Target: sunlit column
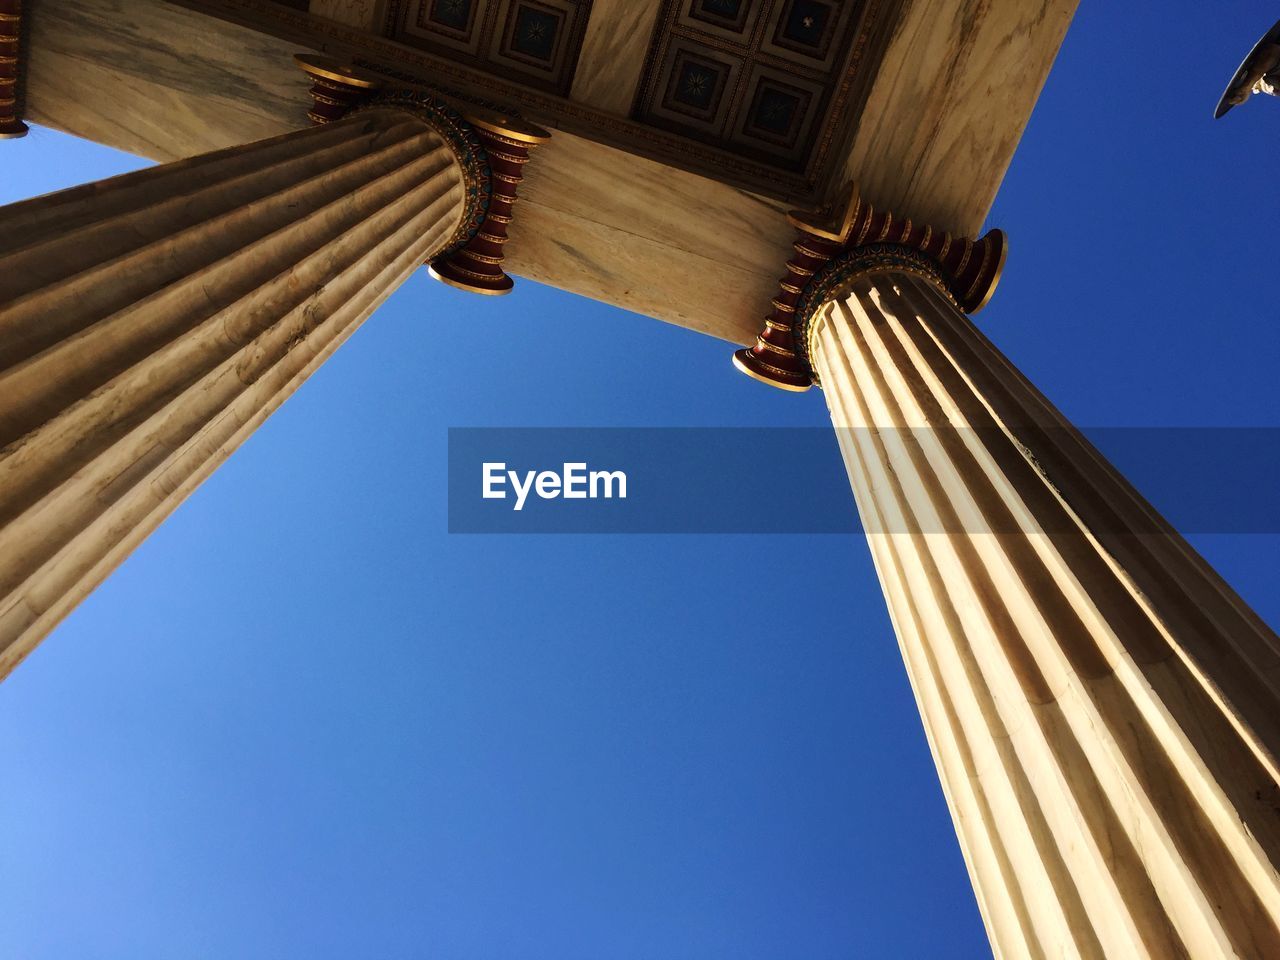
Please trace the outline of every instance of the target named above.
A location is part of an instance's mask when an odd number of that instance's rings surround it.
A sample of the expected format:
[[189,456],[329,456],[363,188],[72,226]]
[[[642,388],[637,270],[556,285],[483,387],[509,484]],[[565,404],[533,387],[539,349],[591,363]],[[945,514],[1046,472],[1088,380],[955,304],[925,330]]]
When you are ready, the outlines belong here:
[[478,228],[489,184],[473,182],[483,162],[470,155],[467,128],[452,112],[420,102],[365,109],[332,123],[52,194],[0,209],[0,676],[9,671],[420,265],[471,240]]
[[1280,805],[1276,756],[1280,741],[1280,640],[971,323],[932,258],[884,248],[879,256],[846,255],[851,264],[797,334],[825,394],[893,621],[992,943],[999,957],[1176,958],[1280,958]]

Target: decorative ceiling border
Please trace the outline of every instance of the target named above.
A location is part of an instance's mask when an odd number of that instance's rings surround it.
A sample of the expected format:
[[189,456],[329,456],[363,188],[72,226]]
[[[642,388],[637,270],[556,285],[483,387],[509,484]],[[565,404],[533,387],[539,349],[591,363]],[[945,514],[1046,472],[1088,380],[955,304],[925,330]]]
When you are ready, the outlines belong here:
[[[730,184],[766,197],[798,205],[810,205],[823,199],[821,195],[833,172],[811,163],[802,176],[630,120],[567,99],[522,86],[430,53],[268,0],[164,0],[166,2],[336,56],[392,79],[466,101],[504,104],[538,122],[655,161]],[[884,25],[884,10],[895,7],[902,0],[868,0],[849,61],[856,65],[869,60],[868,36],[890,32],[873,28]],[[865,101],[870,72],[855,69],[846,69],[833,101],[846,107],[856,95]],[[826,158],[838,133],[851,138],[857,115],[840,124],[830,124],[814,150]]]

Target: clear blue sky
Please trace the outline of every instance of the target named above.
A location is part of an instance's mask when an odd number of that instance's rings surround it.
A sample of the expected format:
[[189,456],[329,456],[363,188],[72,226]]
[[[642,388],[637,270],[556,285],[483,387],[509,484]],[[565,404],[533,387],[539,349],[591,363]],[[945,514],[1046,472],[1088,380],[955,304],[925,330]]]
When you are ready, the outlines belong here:
[[[508,299],[467,298],[417,275],[0,688],[0,955],[27,958],[435,958],[439,960],[972,958],[990,955],[864,542],[860,536],[452,536],[446,533],[446,428],[494,425],[825,425],[822,396],[775,393],[733,371],[727,345],[526,282]],[[991,216],[1013,243],[1003,285],[980,325],[1071,418],[1083,425],[1280,425],[1277,250],[1280,102],[1257,99],[1215,124],[1210,112],[1234,65],[1280,12],[1262,2],[1127,4],[1085,0]],[[25,141],[0,143],[0,201],[11,201],[136,167],[140,161],[38,129]],[[1199,536],[1195,542],[1270,622],[1280,622],[1280,537]],[[476,351],[444,366],[435,361],[461,326]],[[780,621],[777,597],[797,598]]]

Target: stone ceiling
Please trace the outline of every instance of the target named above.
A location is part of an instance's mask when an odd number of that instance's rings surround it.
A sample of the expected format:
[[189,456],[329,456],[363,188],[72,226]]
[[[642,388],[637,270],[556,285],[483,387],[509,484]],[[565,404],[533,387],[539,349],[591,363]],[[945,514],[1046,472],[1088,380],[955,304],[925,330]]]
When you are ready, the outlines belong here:
[[324,0],[277,2],[270,0],[185,0],[185,5],[216,12],[319,49],[346,54],[354,64],[389,75],[508,106],[541,123],[775,198],[802,203],[823,196],[840,173],[837,155],[850,140],[878,62],[879,40],[888,33],[900,0]]
[[[292,61],[298,51],[324,52],[395,78],[493,99],[515,90],[528,116],[556,130],[529,169],[506,257],[513,274],[737,343],[753,342],[795,235],[784,215],[819,194],[805,177],[632,118],[655,35],[667,22],[663,0],[593,0],[568,97],[388,37],[386,0],[61,0],[31,4],[31,57],[25,90],[29,120],[156,160],[171,160],[291,131],[306,123],[308,79]],[[839,183],[854,177],[872,202],[961,237],[978,233],[1075,8],[1076,0],[869,0],[861,26],[833,99],[853,76],[843,110],[852,138],[833,143],[826,165]],[[673,143],[683,154],[664,160]]]
[[819,138],[828,131],[832,104],[844,106],[836,94],[853,45],[863,3],[833,0],[667,0],[654,35],[633,113],[634,119],[789,170],[804,171]]
[[399,0],[393,3],[385,22],[388,35],[401,42],[483,69],[496,75],[563,95],[569,95],[592,0]]

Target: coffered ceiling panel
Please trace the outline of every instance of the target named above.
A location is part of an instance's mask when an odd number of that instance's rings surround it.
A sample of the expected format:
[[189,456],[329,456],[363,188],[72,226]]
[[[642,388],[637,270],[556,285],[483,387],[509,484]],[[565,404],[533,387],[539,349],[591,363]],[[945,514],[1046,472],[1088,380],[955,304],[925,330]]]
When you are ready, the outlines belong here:
[[564,96],[570,89],[592,0],[393,0],[388,20],[392,39]]
[[859,0],[666,0],[654,34],[633,111],[634,119],[788,170],[804,171],[820,138],[829,139],[833,101],[849,88],[845,69],[861,21],[864,3]]

